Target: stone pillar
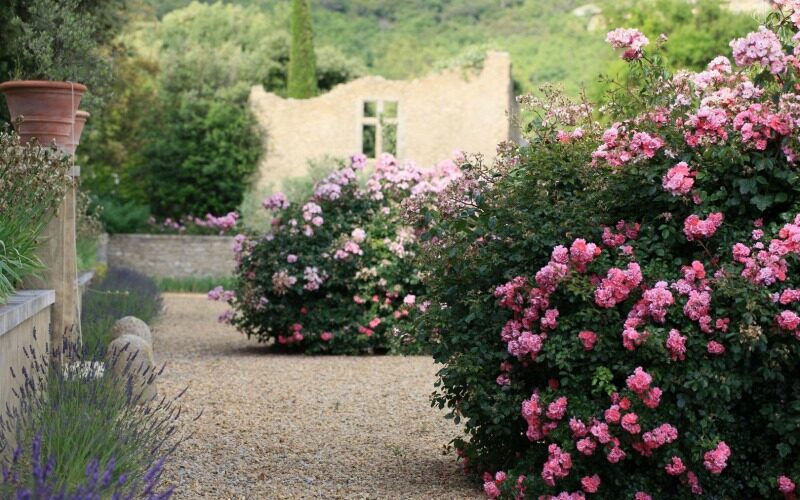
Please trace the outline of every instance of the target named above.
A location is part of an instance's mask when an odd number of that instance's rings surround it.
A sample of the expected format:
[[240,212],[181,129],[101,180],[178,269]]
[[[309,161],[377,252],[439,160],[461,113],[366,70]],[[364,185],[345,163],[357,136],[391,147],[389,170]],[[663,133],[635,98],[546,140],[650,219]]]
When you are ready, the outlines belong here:
[[36,288],[53,289],[56,294],[51,317],[52,331],[50,340],[51,350],[61,350],[65,335],[70,342],[76,343],[80,341],[80,333],[78,300],[76,240],[76,203],[77,175],[73,175],[73,181],[67,189],[66,194],[55,214],[42,233],[42,243],[37,254],[45,267],[40,278],[32,278],[25,284],[27,288]]

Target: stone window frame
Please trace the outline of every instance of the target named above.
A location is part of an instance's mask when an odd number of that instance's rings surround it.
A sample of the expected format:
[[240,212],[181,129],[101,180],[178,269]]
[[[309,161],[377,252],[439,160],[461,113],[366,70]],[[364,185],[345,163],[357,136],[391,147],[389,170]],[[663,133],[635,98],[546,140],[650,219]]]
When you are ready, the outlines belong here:
[[[399,99],[386,98],[363,98],[358,103],[358,110],[359,118],[358,127],[359,151],[364,153],[364,126],[375,126],[375,156],[367,158],[371,160],[376,158],[385,151],[383,142],[385,125],[393,125],[395,128],[395,149],[394,154],[396,157],[400,149],[400,127],[399,127],[401,108]],[[393,117],[384,117],[385,107],[386,103],[393,103],[395,106],[395,112]],[[365,110],[368,103],[374,103],[376,109],[375,116],[366,116]]]

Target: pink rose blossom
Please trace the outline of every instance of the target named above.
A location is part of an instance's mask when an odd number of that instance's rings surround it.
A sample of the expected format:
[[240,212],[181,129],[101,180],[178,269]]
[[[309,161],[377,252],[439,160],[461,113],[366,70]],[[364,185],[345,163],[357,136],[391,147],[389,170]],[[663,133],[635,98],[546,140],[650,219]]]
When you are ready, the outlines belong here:
[[484,492],[489,499],[495,499],[500,496],[501,492],[497,485],[496,485],[494,481],[486,481],[483,486]]
[[693,494],[699,495],[703,495],[703,488],[699,485],[699,480],[695,473],[691,471],[687,471],[687,480]]
[[778,486],[778,490],[782,493],[787,494],[795,492],[796,488],[796,484],[788,477],[784,475],[778,477],[777,482]]
[[620,410],[618,405],[613,405],[605,411],[604,414],[604,420],[611,424],[616,424],[620,422],[621,416]]
[[595,493],[598,491],[601,481],[599,475],[595,474],[592,476],[588,476],[581,478],[581,485],[583,490],[588,493]]
[[671,359],[674,361],[683,361],[685,358],[687,336],[682,336],[677,329],[671,329],[666,342],[666,346],[670,353]]
[[713,355],[720,355],[724,353],[725,349],[724,345],[716,341],[708,341],[707,348],[707,352]]
[[665,190],[675,196],[685,195],[689,193],[694,185],[696,172],[690,170],[686,162],[681,162],[668,170],[664,176],[662,181],[662,185]]
[[547,409],[546,414],[547,417],[553,420],[559,420],[563,418],[566,414],[568,401],[566,397],[561,397],[550,403]]
[[673,476],[678,476],[682,474],[686,471],[686,467],[682,461],[680,457],[673,456],[670,463],[665,466],[666,473]]
[[593,349],[598,340],[598,337],[596,333],[591,331],[582,331],[578,333],[578,337],[583,344],[584,350],[589,351]]
[[622,417],[621,421],[621,425],[624,430],[631,434],[638,434],[641,432],[641,428],[638,422],[638,416],[634,413],[627,413]]
[[762,26],[761,26],[758,31],[749,33],[747,37],[734,40],[730,42],[733,52],[733,56],[737,65],[744,67],[758,64],[767,69],[774,74],[782,73],[785,69],[785,54],[783,53],[781,41],[775,33]]
[[547,486],[555,486],[555,480],[568,476],[572,466],[572,462],[570,454],[562,451],[558,445],[554,444],[550,444],[548,448],[549,456],[542,469],[541,476]]
[[633,60],[640,59],[643,54],[643,48],[650,43],[646,36],[638,30],[634,29],[617,28],[607,34],[606,40],[614,49],[625,49],[621,57],[626,60]]
[[593,454],[596,448],[596,442],[591,438],[587,437],[577,441],[576,445],[579,452],[584,455],[589,456]]
[[280,192],[276,192],[262,202],[263,207],[268,210],[284,210],[290,207],[290,203],[287,198],[284,194]]
[[652,377],[640,367],[638,367],[633,371],[635,372],[626,379],[626,384],[629,389],[635,393],[641,395],[648,390],[652,381]]
[[704,454],[704,465],[707,470],[713,474],[721,474],[723,470],[727,467],[727,461],[731,454],[731,451],[724,441],[721,441],[714,450],[709,451]]
[[696,239],[707,239],[714,235],[716,231],[722,223],[724,218],[722,213],[711,213],[705,220],[701,219],[696,215],[691,215],[685,220],[683,232],[689,241]]
[[626,453],[618,446],[614,446],[607,454],[607,460],[611,463],[617,463],[626,457]]

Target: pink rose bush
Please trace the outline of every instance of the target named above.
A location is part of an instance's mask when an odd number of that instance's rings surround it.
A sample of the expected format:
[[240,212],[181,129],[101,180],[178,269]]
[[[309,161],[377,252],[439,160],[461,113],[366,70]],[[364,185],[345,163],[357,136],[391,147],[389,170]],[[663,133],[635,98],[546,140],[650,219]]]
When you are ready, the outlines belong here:
[[271,231],[265,235],[240,235],[236,237],[237,286],[234,291],[213,290],[208,298],[228,302],[233,308],[220,319],[231,323],[247,335],[263,342],[273,341],[280,346],[297,351],[353,354],[386,351],[414,352],[425,348],[410,335],[412,319],[426,307],[420,270],[412,264],[419,250],[418,238],[421,229],[402,220],[407,206],[424,207],[451,182],[461,175],[454,161],[446,160],[431,168],[423,168],[410,161],[404,163],[387,154],[376,160],[373,172],[363,174],[364,188],[357,178],[368,162],[363,155],[356,155],[343,167],[333,171],[318,183],[308,200],[290,200],[280,192],[265,199],[263,205],[273,216]]
[[631,65],[629,88],[594,113],[590,102],[575,103],[545,87],[544,97],[528,96],[519,99],[538,118],[531,123],[525,146],[503,143],[492,166],[474,157],[424,214],[428,223],[417,259],[427,267],[424,282],[431,306],[420,319],[420,337],[428,342],[441,369],[433,403],[464,427],[466,435],[452,441],[466,471],[482,479],[488,498],[795,498],[800,472],[800,187],[797,155],[800,126],[799,2],[777,1],[765,27],[731,42],[731,53],[716,57],[701,72],[667,71],[658,46],[652,52],[643,33],[624,28],[608,33],[608,41]]
[[216,216],[210,213],[206,214],[204,218],[195,217],[190,215],[182,217],[178,219],[169,218],[159,221],[153,217],[149,218],[150,231],[157,233],[198,234],[217,234],[221,236],[229,233],[236,229],[240,219],[240,216],[238,212],[233,211],[221,216]]

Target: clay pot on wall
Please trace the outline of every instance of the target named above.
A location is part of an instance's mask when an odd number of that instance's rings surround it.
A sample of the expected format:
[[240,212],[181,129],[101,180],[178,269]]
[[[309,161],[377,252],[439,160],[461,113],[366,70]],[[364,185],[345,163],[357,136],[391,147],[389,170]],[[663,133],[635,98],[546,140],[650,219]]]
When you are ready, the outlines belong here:
[[75,116],[74,137],[71,137],[70,140],[73,150],[74,151],[78,146],[80,144],[81,136],[87,120],[91,115],[87,112],[82,110],[78,110]]
[[[84,85],[78,83],[34,80],[7,81],[0,85],[0,93],[5,95],[11,117],[23,142],[26,143],[35,138],[43,145],[48,145],[55,141],[56,145],[67,153],[73,153],[78,137],[77,131],[76,114],[83,95],[87,89]],[[18,118],[22,119],[21,123],[15,124]],[[77,140],[72,140],[74,133]]]

